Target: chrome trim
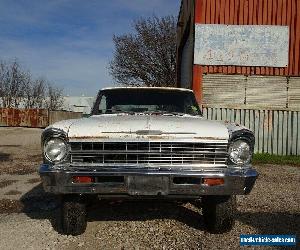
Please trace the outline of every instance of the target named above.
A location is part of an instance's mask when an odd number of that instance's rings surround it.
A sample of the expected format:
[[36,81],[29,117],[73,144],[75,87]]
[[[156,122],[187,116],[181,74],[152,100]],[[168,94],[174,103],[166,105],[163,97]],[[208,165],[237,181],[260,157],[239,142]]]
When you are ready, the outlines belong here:
[[[45,129],[42,133],[41,138],[41,143],[43,158],[44,163],[63,163],[69,161],[70,157],[69,156],[70,149],[70,145],[68,142],[68,137],[66,132],[60,129],[50,127],[50,128]],[[45,150],[45,146],[48,141],[52,139],[53,138],[58,138],[64,141],[67,147],[67,152],[63,159],[59,160],[61,161],[55,162],[51,161],[46,154]]]
[[[46,164],[42,164],[39,171],[45,191],[60,194],[74,193],[91,194],[96,194],[107,197],[128,197],[132,196],[128,187],[128,179],[132,179],[132,176],[139,176],[139,178],[147,178],[147,176],[153,176],[154,180],[158,177],[163,177],[168,179],[168,189],[163,192],[163,196],[167,198],[178,196],[187,196],[196,198],[205,195],[221,195],[248,194],[252,188],[258,175],[257,171],[249,166],[244,166],[247,168],[220,168],[200,169],[197,171],[191,171],[187,170],[183,171],[171,169],[147,169],[141,168],[131,169],[123,167],[115,168],[107,167],[103,169],[99,168],[90,169],[69,167],[67,166],[63,169],[59,169],[53,166]],[[206,186],[202,184],[173,184],[173,177],[188,177],[203,178],[207,177],[216,178],[224,178],[225,184],[217,186]],[[73,183],[72,176],[91,176],[97,178],[103,176],[124,176],[124,183],[93,183],[89,184]],[[147,195],[147,186],[145,186],[145,191]],[[149,192],[148,194],[153,196],[153,192]]]
[[228,158],[228,143],[212,143],[178,142],[70,142],[71,149],[70,153],[71,157],[71,163],[87,163],[110,164],[158,164],[177,165],[198,164],[221,165],[225,166]]
[[[52,137],[48,138],[44,143],[43,150],[44,159],[45,158],[47,162],[55,163],[64,162],[68,156],[70,149],[70,148],[68,144],[65,139],[64,139],[60,137]],[[66,148],[66,152],[64,156],[61,160],[57,161],[55,160],[51,160],[48,155],[48,152],[46,151],[46,147],[50,140],[52,140],[53,139],[58,139],[62,141],[65,145]]]

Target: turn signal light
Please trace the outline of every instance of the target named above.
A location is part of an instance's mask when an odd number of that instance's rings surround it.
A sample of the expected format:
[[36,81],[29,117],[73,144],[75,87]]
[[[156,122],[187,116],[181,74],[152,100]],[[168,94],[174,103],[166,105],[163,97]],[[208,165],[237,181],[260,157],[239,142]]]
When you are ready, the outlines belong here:
[[74,176],[73,179],[73,183],[92,183],[94,182],[94,178],[89,176]]
[[212,186],[223,185],[224,183],[224,179],[222,178],[203,178],[203,184],[208,186]]

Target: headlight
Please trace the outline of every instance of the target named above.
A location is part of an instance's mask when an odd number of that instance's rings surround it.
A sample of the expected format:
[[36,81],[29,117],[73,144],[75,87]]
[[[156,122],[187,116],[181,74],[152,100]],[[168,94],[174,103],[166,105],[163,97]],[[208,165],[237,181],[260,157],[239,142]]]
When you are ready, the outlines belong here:
[[44,148],[44,152],[45,156],[49,161],[54,162],[58,162],[62,160],[67,154],[67,146],[64,140],[59,138],[52,138],[45,143]]
[[251,149],[249,144],[246,141],[242,140],[237,140],[232,142],[229,148],[229,157],[232,162],[238,165],[241,165],[249,163],[251,159],[252,155]]

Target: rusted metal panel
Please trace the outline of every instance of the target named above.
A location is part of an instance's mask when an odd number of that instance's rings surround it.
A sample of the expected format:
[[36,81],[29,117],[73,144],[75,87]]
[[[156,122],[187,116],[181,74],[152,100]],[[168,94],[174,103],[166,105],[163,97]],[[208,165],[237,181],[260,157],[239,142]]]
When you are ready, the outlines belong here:
[[29,127],[42,128],[47,126],[48,124],[48,110],[44,109],[24,109],[4,108],[0,108],[0,126],[12,126],[16,127],[20,126],[25,127]]
[[[194,58],[194,63],[202,65],[226,65],[249,66],[287,67],[288,63],[288,53],[289,41],[288,26],[256,25],[234,25],[212,24],[195,24],[195,35]],[[183,64],[187,62],[182,61]]]
[[298,0],[288,0],[284,1],[280,0],[268,0],[264,1],[252,0],[217,0],[213,1],[209,0],[195,0],[195,23],[204,24],[215,24],[238,25],[280,25],[289,27],[289,63],[287,68],[277,67],[263,67],[255,66],[251,67],[229,66],[203,66],[203,73],[213,73],[259,75],[286,75],[300,76],[300,65],[299,61],[300,55],[300,1]]
[[83,113],[79,112],[59,111],[49,111],[45,109],[24,109],[4,108],[0,108],[0,126],[24,127],[40,128],[44,128],[53,123],[64,120],[70,119],[81,118]]
[[255,135],[255,152],[263,153],[267,153],[279,155],[300,155],[300,129],[299,125],[300,119],[300,111],[283,110],[251,109],[236,109],[224,107],[210,107],[206,106],[202,108],[204,117],[210,120],[221,120],[241,124],[247,127],[253,131]]
[[192,88],[196,98],[199,103],[203,100],[203,93],[202,88],[203,88],[202,84],[203,72],[203,68],[198,65],[194,65],[193,68],[193,77]]

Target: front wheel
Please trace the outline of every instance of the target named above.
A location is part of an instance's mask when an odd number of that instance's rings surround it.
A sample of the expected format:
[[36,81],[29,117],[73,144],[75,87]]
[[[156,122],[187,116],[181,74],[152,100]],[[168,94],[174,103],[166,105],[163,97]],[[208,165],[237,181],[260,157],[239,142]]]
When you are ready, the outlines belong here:
[[204,221],[209,232],[214,233],[222,233],[230,231],[233,227],[235,222],[236,208],[237,207],[236,202],[236,196],[204,196],[202,199],[202,210]]
[[85,232],[87,224],[86,217],[86,205],[84,201],[78,196],[65,196],[62,200],[62,207],[61,214],[62,224],[63,234],[70,235],[79,235]]

